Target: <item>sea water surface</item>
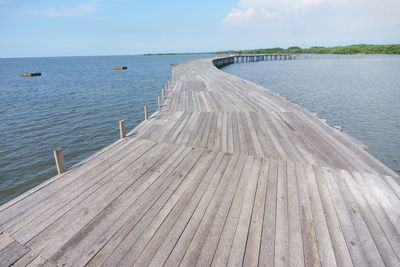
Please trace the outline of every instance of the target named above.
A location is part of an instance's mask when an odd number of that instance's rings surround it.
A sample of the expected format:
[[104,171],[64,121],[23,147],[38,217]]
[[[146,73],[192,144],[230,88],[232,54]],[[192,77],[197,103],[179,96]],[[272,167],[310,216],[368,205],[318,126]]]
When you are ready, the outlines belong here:
[[[156,110],[158,96],[171,74],[171,63],[179,63],[190,59],[211,56],[209,55],[178,55],[174,56],[110,56],[88,57],[64,57],[0,59],[0,205],[57,174],[52,151],[57,148],[63,148],[64,156],[68,168],[119,138],[119,120],[125,120],[127,132],[131,130],[144,119],[144,105],[148,105],[150,115]],[[42,72],[42,77],[19,77],[20,72]],[[128,70],[112,70],[112,66],[127,66]]]
[[343,130],[368,146],[368,152],[400,175],[400,55],[364,55],[360,56],[318,55],[300,55],[298,60],[267,61],[233,64],[223,68],[224,71],[256,83],[279,94],[292,102],[299,104],[312,112],[318,113],[318,117],[326,119],[328,124],[341,126]]

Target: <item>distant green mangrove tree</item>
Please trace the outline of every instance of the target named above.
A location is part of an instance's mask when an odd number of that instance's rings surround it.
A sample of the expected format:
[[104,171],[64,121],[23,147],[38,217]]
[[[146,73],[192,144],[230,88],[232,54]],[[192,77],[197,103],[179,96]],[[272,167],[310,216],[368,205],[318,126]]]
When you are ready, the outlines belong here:
[[304,53],[327,54],[400,54],[400,44],[380,45],[376,45],[361,44],[357,45],[343,46],[330,47],[326,47],[316,46],[308,48],[301,48],[297,46],[293,46],[285,49],[280,47],[272,48],[257,49],[245,50],[237,50],[219,51],[214,53],[219,54],[259,54],[282,53]]

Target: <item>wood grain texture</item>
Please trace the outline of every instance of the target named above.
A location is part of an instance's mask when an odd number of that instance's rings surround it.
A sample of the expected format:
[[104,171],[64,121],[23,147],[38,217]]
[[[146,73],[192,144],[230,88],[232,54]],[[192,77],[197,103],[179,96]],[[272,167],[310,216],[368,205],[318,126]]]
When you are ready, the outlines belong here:
[[65,172],[50,179],[0,207],[0,265],[31,266],[43,265],[82,266],[222,266],[400,266],[400,177],[361,148],[358,142],[325,123],[303,108],[258,85],[231,75],[215,68],[236,62],[274,61],[295,58],[287,55],[247,55],[239,58],[201,59],[185,62],[174,68],[168,84],[163,88],[158,110],[126,135],[120,134],[122,138],[74,166]]

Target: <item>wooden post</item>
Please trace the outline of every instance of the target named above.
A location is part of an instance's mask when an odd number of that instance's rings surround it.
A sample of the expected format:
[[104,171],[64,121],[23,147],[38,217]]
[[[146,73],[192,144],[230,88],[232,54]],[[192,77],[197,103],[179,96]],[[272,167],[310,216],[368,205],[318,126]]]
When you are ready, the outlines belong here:
[[126,137],[125,126],[124,120],[120,120],[119,122],[120,132],[120,138],[122,139]]
[[167,84],[165,84],[165,92],[167,92],[168,88],[167,89]]
[[65,172],[66,170],[65,162],[64,159],[62,151],[62,149],[60,148],[53,151],[57,168],[58,174],[61,174]]
[[161,93],[162,100],[163,102],[164,96],[164,89],[162,89],[162,95]]
[[158,108],[160,108],[160,96],[158,96]]
[[144,106],[145,120],[148,120],[148,116],[147,105]]

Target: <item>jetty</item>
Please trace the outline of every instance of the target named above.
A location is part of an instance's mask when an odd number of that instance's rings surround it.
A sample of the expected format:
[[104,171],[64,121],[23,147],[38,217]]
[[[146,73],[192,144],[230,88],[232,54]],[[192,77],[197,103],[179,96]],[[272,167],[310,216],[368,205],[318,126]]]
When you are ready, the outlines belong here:
[[127,134],[121,121],[121,138],[69,169],[0,206],[0,265],[30,266],[43,265],[56,266],[274,266],[400,266],[400,177],[362,148],[354,138],[335,128],[302,107],[254,83],[234,76],[218,69],[229,64],[265,60],[294,60],[295,55],[278,54],[274,55],[236,55],[187,61],[176,66],[159,102],[159,109]]

